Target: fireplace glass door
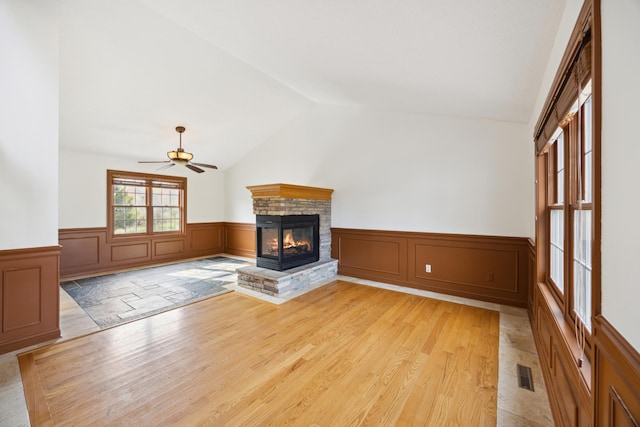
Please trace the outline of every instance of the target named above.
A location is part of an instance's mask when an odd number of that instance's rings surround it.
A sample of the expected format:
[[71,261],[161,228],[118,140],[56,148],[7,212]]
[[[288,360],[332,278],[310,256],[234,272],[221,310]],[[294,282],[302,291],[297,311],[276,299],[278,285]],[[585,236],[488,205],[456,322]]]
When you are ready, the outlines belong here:
[[266,216],[258,216],[257,221],[258,252],[257,261],[258,266],[279,270],[282,270],[318,260],[318,220],[317,216],[286,216],[282,217]]
[[[283,258],[313,253],[313,226],[306,226],[308,227],[282,229],[283,242],[282,244]],[[278,228],[270,228],[262,227],[262,234],[261,250],[262,256],[278,258],[279,254],[279,232]]]

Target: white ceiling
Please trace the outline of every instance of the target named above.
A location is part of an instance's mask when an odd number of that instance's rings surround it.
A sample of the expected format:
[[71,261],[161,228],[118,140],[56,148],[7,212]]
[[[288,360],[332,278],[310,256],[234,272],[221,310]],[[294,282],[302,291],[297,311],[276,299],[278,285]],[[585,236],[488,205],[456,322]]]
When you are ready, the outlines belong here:
[[164,152],[177,147],[176,125],[187,126],[182,145],[196,154],[195,161],[218,164],[224,170],[314,104],[353,105],[385,110],[419,112],[522,122],[529,120],[566,0],[269,0],[60,0],[60,141],[63,148],[146,159],[163,159]]

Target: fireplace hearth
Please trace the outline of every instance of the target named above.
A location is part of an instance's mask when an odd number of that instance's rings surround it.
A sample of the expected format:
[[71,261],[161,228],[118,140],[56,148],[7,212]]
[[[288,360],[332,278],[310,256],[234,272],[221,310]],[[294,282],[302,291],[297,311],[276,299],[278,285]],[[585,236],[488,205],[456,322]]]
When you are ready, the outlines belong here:
[[256,226],[257,250],[256,263],[258,267],[281,271],[319,261],[319,215],[256,215]]

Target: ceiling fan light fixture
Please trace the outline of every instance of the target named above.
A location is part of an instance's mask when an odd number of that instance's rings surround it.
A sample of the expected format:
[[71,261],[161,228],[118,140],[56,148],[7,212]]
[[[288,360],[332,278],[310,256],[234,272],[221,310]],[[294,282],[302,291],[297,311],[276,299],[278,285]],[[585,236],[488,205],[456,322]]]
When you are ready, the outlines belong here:
[[178,163],[182,162],[185,163],[189,161],[193,158],[193,154],[189,152],[187,152],[182,149],[178,149],[176,150],[167,152],[167,155],[169,159]]
[[139,163],[164,163],[165,165],[158,170],[165,169],[177,165],[185,166],[187,168],[198,173],[202,173],[206,171],[201,167],[212,169],[217,169],[217,166],[208,164],[191,162],[194,156],[192,153],[185,151],[182,147],[182,134],[185,130],[185,126],[177,126],[176,130],[179,134],[179,148],[167,152],[167,157],[171,160],[167,161],[139,161]]

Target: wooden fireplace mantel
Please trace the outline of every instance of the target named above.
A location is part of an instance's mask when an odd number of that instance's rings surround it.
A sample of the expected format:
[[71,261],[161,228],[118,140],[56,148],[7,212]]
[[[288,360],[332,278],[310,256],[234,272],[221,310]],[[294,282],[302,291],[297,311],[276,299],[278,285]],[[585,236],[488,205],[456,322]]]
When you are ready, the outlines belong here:
[[302,199],[331,200],[331,195],[334,190],[332,189],[321,188],[278,183],[279,184],[271,184],[251,186],[245,187],[252,192],[252,199],[267,198],[281,198]]

